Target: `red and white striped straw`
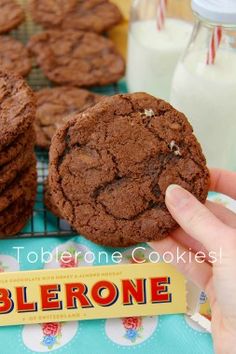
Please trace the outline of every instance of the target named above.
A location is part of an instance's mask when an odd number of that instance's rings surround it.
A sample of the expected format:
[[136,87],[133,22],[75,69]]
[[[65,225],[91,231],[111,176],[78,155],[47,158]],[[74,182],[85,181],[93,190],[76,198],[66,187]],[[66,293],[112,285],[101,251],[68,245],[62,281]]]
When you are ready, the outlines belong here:
[[222,37],[222,28],[219,26],[218,26],[214,28],[211,39],[207,56],[207,65],[212,65],[215,63],[216,53],[217,55],[217,50],[220,45]]
[[167,0],[159,0],[157,6],[157,29],[160,31],[164,28],[165,24],[166,9],[167,5]]

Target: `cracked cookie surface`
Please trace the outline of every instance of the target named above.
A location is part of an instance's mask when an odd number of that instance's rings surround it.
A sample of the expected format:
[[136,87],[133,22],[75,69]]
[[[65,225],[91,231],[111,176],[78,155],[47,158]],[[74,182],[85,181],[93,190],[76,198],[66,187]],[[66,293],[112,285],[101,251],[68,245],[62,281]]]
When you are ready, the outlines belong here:
[[31,51],[36,57],[37,64],[41,67],[45,75],[52,81],[58,84],[65,85],[69,85],[81,87],[97,86],[105,85],[116,82],[124,75],[125,67],[124,61],[120,54],[116,50],[115,46],[111,40],[95,33],[69,30],[62,31],[54,30],[49,30],[37,34],[31,37],[28,46]]
[[28,50],[21,42],[9,36],[0,36],[0,67],[5,70],[13,71],[20,75],[25,76],[30,72],[31,68],[31,61]]
[[15,140],[9,145],[0,150],[0,167],[6,164],[15,159],[18,154],[23,150],[26,149],[27,145],[33,140],[31,139],[35,139],[35,132],[32,126],[27,132],[28,133],[23,133]]
[[19,136],[27,130],[32,124],[35,118],[35,99],[34,95],[32,91],[24,80],[19,76],[10,72],[0,70],[0,151],[13,142]]
[[32,0],[30,8],[34,20],[47,28],[54,27],[58,27],[64,29],[82,30],[100,33],[106,31],[121,21],[122,17],[121,13],[116,5],[106,0]]
[[23,22],[25,18],[24,12],[20,5],[14,0],[0,0],[0,34],[8,32],[14,28],[16,28],[19,24]]
[[184,115],[176,110],[166,102],[144,93],[118,95],[106,98],[95,106],[76,116],[58,130],[53,139],[50,151],[49,185],[53,198],[62,215],[79,232],[94,242],[104,245],[115,247],[161,239],[167,236],[169,232],[178,226],[169,213],[165,205],[165,192],[168,185],[174,183],[182,186],[194,194],[201,202],[205,201],[207,195],[209,182],[209,175],[205,160],[200,146],[192,132],[192,128]]
[[102,96],[86,90],[72,87],[62,86],[63,87],[47,88],[43,89],[36,92],[37,107],[35,124],[36,136],[36,144],[42,148],[48,149],[51,143],[51,140],[56,130],[64,124],[73,113],[79,113],[94,105],[104,97]]

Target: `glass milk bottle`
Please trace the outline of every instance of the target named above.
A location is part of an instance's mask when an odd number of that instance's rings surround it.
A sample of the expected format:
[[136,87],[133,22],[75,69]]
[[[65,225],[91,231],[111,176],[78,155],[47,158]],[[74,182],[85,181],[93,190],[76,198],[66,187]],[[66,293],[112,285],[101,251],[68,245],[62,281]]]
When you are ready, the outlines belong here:
[[192,0],[192,8],[196,15],[196,23],[193,31],[191,40],[185,52],[176,69],[172,84],[171,97],[171,102],[174,107],[183,112],[188,117],[201,144],[209,166],[218,167],[228,169],[236,169],[236,142],[235,138],[236,132],[236,0],[213,0],[209,1],[199,0]]
[[175,68],[180,56],[184,50],[190,37],[192,29],[192,24],[184,19],[183,13],[181,13],[185,7],[184,16],[190,0],[133,0],[131,11],[128,45],[127,72],[127,81],[129,92],[144,91],[156,96],[168,100],[170,95],[170,90],[172,78]]

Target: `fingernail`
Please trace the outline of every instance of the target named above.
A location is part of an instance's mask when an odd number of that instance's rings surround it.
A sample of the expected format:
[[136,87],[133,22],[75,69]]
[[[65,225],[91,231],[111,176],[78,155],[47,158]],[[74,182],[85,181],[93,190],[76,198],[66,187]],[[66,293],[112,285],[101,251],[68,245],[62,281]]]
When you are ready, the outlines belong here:
[[181,207],[185,206],[191,197],[191,194],[178,185],[173,184],[169,186],[168,187],[166,191],[166,200],[168,204],[170,204],[175,207]]

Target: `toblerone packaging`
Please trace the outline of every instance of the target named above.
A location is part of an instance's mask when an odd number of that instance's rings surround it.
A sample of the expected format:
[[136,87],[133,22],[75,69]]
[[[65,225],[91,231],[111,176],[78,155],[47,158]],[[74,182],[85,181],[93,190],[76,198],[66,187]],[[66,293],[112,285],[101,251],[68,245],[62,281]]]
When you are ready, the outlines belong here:
[[23,324],[29,324],[36,323],[110,318],[136,316],[148,316],[161,314],[194,313],[199,299],[199,294],[194,288],[189,288],[184,277],[171,265],[164,263],[147,263],[143,264],[133,264],[87,267],[33,271],[7,272],[0,274],[0,326]]

